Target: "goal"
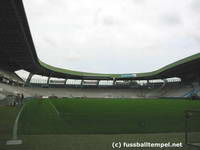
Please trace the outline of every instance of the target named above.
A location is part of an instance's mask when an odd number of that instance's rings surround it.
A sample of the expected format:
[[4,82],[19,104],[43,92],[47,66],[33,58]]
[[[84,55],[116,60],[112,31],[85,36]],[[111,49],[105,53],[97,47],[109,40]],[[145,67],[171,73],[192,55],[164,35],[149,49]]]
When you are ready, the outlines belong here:
[[185,113],[185,141],[187,145],[193,146],[200,147],[200,110],[186,110]]

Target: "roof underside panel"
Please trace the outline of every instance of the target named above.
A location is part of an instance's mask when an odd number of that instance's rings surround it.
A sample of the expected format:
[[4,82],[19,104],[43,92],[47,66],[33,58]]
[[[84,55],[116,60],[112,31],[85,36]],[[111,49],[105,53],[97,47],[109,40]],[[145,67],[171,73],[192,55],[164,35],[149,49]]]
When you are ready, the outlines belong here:
[[164,67],[155,71],[144,73],[139,73],[117,74],[104,74],[81,72],[75,71],[54,67],[47,64],[43,62],[38,59],[29,27],[27,20],[26,15],[23,4],[21,0],[1,0],[0,3],[0,68],[5,70],[12,71],[23,69],[32,73],[40,75],[61,78],[98,80],[120,79],[128,80],[133,79],[161,79],[173,77],[192,78],[192,75],[200,76],[200,53],[194,55],[186,58]]

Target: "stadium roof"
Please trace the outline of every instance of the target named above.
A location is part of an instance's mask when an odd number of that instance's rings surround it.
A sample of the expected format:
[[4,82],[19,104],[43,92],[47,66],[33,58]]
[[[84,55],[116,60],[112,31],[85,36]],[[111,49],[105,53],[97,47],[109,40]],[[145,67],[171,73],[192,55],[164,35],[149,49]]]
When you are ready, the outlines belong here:
[[168,65],[155,71],[143,73],[114,74],[109,74],[91,73],[74,71],[66,69],[59,68],[51,66],[41,61],[38,57],[36,52],[31,34],[26,16],[25,10],[23,5],[22,0],[1,0],[0,5],[0,54],[0,68],[6,70],[11,71],[15,71],[23,69],[32,73],[45,76],[61,78],[74,79],[107,80],[115,78],[116,79],[123,79],[127,80],[132,79],[138,80],[149,79],[163,79],[173,77],[178,77],[189,80],[195,78],[199,78],[200,74],[200,53],[191,56],[178,61],[174,63]]

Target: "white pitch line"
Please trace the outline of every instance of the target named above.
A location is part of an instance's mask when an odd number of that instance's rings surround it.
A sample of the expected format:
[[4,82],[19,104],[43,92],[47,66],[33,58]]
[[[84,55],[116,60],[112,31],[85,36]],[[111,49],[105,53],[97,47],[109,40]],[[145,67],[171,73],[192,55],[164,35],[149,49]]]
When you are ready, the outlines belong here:
[[48,101],[55,111],[58,116],[60,115],[60,113],[57,109],[53,103],[52,105],[52,103],[49,99]]
[[18,128],[18,122],[21,114],[25,106],[25,103],[20,110],[16,118],[14,123],[13,130],[12,138],[13,140],[17,140],[18,136],[17,138]]

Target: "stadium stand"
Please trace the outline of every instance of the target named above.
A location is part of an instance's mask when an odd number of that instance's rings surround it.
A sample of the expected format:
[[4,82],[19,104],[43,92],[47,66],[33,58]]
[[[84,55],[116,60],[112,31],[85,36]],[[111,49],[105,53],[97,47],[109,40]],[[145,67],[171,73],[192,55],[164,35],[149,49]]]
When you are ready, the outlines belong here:
[[[53,87],[46,88],[38,87],[28,87],[16,86],[12,86],[2,83],[0,83],[0,87],[4,89],[6,89],[7,93],[13,93],[17,92],[19,93],[23,93],[25,97],[37,97],[47,96],[68,97],[88,97],[93,98],[91,97],[102,98],[153,98],[164,97],[168,98],[172,97],[181,98],[187,98],[191,96],[187,93],[191,92],[193,90],[191,86],[191,85],[184,84],[186,85],[178,85],[170,84],[162,88],[158,87],[155,87],[150,89],[146,87],[134,88],[122,88],[124,87],[118,88],[92,88],[94,87],[85,88],[65,87],[66,88],[60,87],[62,88],[58,87],[57,88]],[[200,89],[200,86],[197,86],[197,89]]]

